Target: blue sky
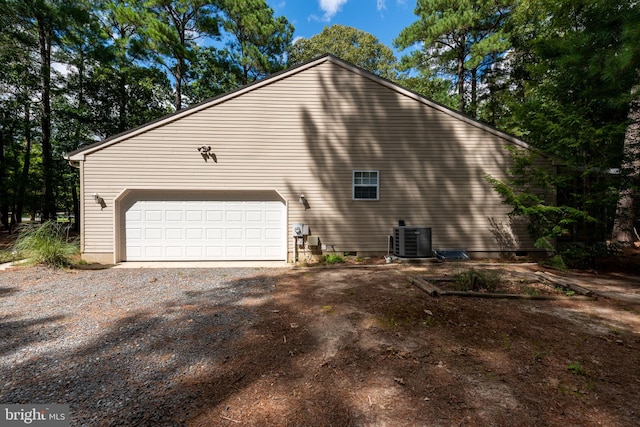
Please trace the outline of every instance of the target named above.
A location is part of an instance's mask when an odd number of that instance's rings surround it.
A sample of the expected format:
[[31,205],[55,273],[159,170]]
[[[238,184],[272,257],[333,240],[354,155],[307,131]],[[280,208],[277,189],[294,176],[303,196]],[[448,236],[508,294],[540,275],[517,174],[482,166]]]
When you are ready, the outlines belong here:
[[276,16],[285,16],[295,27],[294,37],[301,37],[308,38],[321,32],[324,27],[339,24],[354,27],[372,34],[381,42],[394,50],[398,59],[403,54],[397,52],[393,47],[393,41],[399,34],[401,30],[418,19],[414,12],[416,0],[267,0],[268,5],[273,9]]

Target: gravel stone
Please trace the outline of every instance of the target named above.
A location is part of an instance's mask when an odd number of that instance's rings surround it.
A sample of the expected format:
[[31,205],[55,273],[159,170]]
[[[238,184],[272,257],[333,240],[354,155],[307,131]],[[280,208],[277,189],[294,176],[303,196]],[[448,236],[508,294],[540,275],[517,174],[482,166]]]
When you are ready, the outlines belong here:
[[275,285],[275,277],[283,270],[246,268],[180,269],[52,270],[40,267],[0,270],[0,403],[62,403],[71,405],[71,426],[179,425],[199,411],[194,405],[196,398],[186,385],[208,372],[215,372],[217,366],[228,358],[220,344],[241,333],[256,320],[256,308],[242,302],[243,298],[268,299]]

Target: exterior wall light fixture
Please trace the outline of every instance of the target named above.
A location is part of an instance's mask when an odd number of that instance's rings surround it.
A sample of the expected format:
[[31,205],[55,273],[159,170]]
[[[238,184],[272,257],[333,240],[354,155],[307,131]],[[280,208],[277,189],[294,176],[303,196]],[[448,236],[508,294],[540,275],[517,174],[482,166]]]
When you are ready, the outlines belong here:
[[98,195],[97,193],[93,193],[93,197],[95,202],[101,206],[101,210],[105,208],[107,206],[106,203],[103,198]]
[[299,198],[299,203],[304,205],[305,209],[305,210],[310,209],[310,207],[309,203],[306,198],[304,194],[301,194]]

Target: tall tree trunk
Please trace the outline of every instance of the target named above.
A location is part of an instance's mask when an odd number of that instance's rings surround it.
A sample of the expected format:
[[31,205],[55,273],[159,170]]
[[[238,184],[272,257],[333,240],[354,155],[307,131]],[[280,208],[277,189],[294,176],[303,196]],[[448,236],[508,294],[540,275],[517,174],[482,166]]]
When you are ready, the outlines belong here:
[[622,184],[614,221],[614,225],[612,235],[612,242],[627,244],[634,242],[637,238],[634,228],[636,207],[635,205],[638,194],[635,190],[640,173],[640,100],[638,96],[640,93],[640,86],[635,86],[632,90],[632,99],[628,113],[629,123],[626,131],[624,143],[624,158],[622,166]]
[[127,129],[126,120],[127,92],[126,83],[127,83],[124,71],[123,70],[125,66],[121,63],[119,68],[118,89],[119,93],[118,100],[118,133],[123,132]]
[[458,90],[458,94],[460,98],[460,111],[464,113],[466,109],[466,105],[464,93],[464,82],[465,74],[464,63],[466,55],[466,49],[464,45],[464,36],[460,46],[457,61],[457,77],[458,81],[457,84]]
[[5,151],[5,131],[4,126],[0,129],[0,183],[4,183],[0,187],[0,228],[4,227],[8,228],[8,215],[9,211],[8,202],[9,204],[8,195],[8,190],[7,185],[3,185],[6,183],[6,165],[4,153]]
[[496,85],[491,81],[488,86],[489,94],[489,99],[488,103],[490,115],[488,119],[488,123],[492,126],[496,127],[497,110],[496,99]]
[[[72,226],[73,232],[79,232],[80,207],[76,184],[79,180],[77,171],[73,169],[73,178],[71,181],[71,191],[73,208],[74,220]],[[78,107],[83,115],[87,106],[84,94],[84,83],[85,59],[84,52],[81,52],[81,60],[78,69],[79,86],[78,95]],[[119,112],[119,122],[118,126],[123,129],[119,130],[124,132],[126,115],[125,116],[126,101],[125,96],[122,96],[119,101],[121,109]],[[81,132],[82,122],[77,122],[75,132],[75,145],[77,149],[80,145],[82,136]],[[118,88],[126,95],[126,82],[121,72],[118,84],[122,87]]]
[[73,231],[78,232],[80,231],[79,226],[80,228],[80,206],[79,199],[75,183],[71,186],[72,197],[74,218],[73,227]]
[[182,104],[181,100],[182,94],[181,94],[183,74],[184,63],[184,59],[178,56],[177,60],[176,71],[174,75],[176,81],[176,85],[175,104],[176,112],[182,108]]
[[476,67],[471,70],[471,95],[470,114],[475,120],[477,117],[477,74],[478,68]]
[[21,177],[18,181],[18,184],[15,207],[16,221],[21,224],[26,189],[29,178],[31,151],[31,135],[30,112],[30,105],[27,101],[25,104],[25,136],[24,159]]
[[50,93],[51,71],[51,31],[50,27],[46,21],[47,17],[41,15],[37,17],[37,23],[39,42],[40,57],[41,65],[40,63],[41,107],[42,150],[43,162],[44,196],[42,211],[42,221],[55,219],[56,215],[56,210],[53,190],[54,182],[53,165],[51,141],[51,116]]

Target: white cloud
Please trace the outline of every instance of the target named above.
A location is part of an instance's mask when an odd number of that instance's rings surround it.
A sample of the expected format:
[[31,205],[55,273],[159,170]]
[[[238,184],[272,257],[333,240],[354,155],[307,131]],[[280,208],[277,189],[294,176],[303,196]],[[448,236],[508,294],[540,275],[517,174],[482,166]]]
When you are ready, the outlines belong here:
[[78,69],[74,65],[58,62],[53,61],[51,64],[51,68],[56,72],[65,77],[71,74],[72,73],[77,73]]
[[320,8],[324,13],[322,20],[327,22],[331,20],[336,13],[340,10],[343,5],[347,3],[348,0],[319,0],[319,4]]
[[377,0],[377,10],[381,12],[381,11],[386,10],[386,0]]

